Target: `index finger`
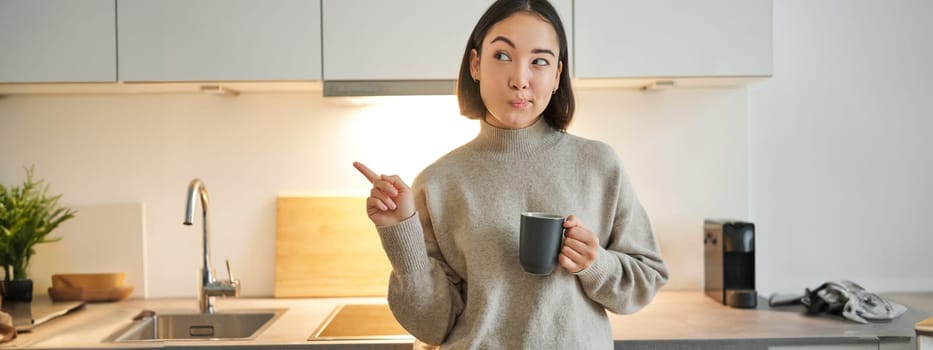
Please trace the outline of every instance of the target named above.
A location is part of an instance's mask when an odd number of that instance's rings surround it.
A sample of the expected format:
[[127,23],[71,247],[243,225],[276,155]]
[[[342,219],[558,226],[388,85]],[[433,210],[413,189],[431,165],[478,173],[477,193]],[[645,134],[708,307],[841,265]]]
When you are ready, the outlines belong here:
[[565,219],[564,223],[564,227],[567,228],[571,228],[580,225],[579,220],[576,216],[572,215],[570,215]]
[[379,175],[374,172],[363,164],[359,162],[353,162],[353,166],[371,182],[371,183],[378,179],[379,179]]
[[566,231],[565,236],[568,239],[573,239],[579,241],[588,246],[594,243],[598,244],[599,239],[596,234],[592,232],[588,229],[581,226],[577,226],[572,228],[568,228]]

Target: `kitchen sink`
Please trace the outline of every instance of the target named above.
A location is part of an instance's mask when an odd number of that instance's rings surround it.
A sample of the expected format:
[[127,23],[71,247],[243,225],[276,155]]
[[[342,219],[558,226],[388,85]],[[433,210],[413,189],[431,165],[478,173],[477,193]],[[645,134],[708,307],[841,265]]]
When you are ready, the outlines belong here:
[[151,311],[145,310],[135,317],[129,325],[108,337],[104,342],[164,341],[221,340],[249,340],[255,338],[287,309],[276,309],[274,310],[254,310],[232,311],[211,314],[191,313],[170,313],[158,314]]

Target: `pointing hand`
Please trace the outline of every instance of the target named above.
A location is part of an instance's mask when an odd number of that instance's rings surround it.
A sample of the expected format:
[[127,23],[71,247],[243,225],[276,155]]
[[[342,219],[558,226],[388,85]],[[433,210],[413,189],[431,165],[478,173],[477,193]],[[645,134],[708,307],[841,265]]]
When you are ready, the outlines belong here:
[[353,166],[371,182],[373,186],[366,202],[367,214],[374,224],[378,226],[386,226],[396,224],[410,217],[415,214],[413,193],[410,187],[396,175],[381,175],[377,174],[362,163],[354,162]]

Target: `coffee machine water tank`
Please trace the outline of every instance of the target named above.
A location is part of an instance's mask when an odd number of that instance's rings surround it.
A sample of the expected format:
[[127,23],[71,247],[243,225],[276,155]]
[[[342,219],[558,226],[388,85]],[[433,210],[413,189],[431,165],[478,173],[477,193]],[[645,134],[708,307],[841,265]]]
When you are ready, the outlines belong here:
[[757,294],[755,290],[755,251],[754,224],[749,222],[705,219],[704,224],[704,242],[705,282],[704,289],[706,294],[721,303],[739,308],[757,308]]

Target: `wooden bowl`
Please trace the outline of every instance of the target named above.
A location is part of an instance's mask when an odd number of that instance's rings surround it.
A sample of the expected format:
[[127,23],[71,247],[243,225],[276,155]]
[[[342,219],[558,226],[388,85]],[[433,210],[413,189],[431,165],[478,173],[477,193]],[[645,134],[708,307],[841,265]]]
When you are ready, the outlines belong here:
[[59,288],[105,289],[104,290],[122,287],[125,279],[125,273],[121,272],[117,273],[88,273],[66,274],[56,274],[52,275],[52,287]]
[[131,295],[134,289],[130,286],[98,289],[88,288],[58,287],[49,287],[48,291],[50,298],[54,301],[78,301],[101,302],[117,301],[125,299]]

